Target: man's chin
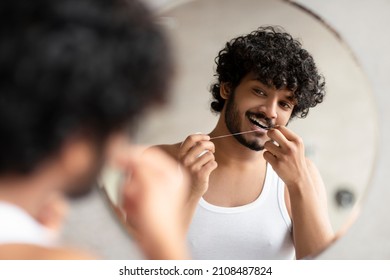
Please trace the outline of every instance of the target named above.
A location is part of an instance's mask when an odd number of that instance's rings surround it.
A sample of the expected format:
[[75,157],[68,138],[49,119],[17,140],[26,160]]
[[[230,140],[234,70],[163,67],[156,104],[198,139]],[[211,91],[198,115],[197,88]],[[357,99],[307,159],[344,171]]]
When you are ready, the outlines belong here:
[[257,145],[247,145],[246,147],[250,149],[251,150],[258,152],[259,152],[264,150],[264,146],[259,145],[255,144]]
[[240,135],[235,135],[236,140],[242,145],[246,147],[251,150],[256,151],[260,151],[264,150],[264,145],[261,144],[257,141],[248,141],[244,136]]

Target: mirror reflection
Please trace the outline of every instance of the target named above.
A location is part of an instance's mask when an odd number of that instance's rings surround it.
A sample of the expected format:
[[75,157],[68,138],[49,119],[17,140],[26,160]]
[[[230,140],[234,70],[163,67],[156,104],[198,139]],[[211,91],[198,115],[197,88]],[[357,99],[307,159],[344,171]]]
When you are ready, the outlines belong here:
[[[147,117],[139,120],[137,142],[153,146],[158,145],[180,162],[192,179],[192,193],[186,206],[189,230],[188,239],[193,256],[200,259],[223,258],[236,259],[240,258],[255,259],[301,258],[316,254],[326,246],[347,220],[353,207],[357,207],[369,180],[375,156],[376,134],[376,121],[371,92],[367,80],[350,51],[337,35],[317,18],[289,2],[281,1],[235,1],[199,0],[171,6],[161,12],[161,21],[166,27],[172,40],[177,62],[176,82],[171,102],[164,111],[155,111]],[[116,204],[122,203],[117,188],[119,184],[114,172],[108,172],[105,181],[108,194]],[[269,28],[258,29],[259,26],[281,26],[275,29]],[[213,98],[209,88],[214,88],[217,99]],[[210,104],[214,104],[214,113],[210,112]],[[234,136],[220,137],[230,134],[238,134]],[[299,119],[308,112],[307,118]],[[324,101],[320,102],[325,91]],[[228,48],[225,42],[231,42]]]

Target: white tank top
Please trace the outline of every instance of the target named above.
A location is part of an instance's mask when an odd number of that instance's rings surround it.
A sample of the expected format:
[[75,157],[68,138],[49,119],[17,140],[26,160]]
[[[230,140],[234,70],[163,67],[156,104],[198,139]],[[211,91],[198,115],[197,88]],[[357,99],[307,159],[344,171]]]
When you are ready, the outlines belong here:
[[292,223],[285,204],[284,194],[285,184],[268,163],[263,189],[258,198],[253,202],[244,206],[232,207],[222,207],[213,205],[207,202],[202,197],[199,203],[189,230],[188,239],[189,245],[193,259],[232,259],[295,259],[295,251],[292,239]]
[[40,224],[21,208],[15,205],[0,200],[0,244],[18,243],[19,244],[30,244],[44,246],[53,246],[57,244],[57,235],[52,231]]

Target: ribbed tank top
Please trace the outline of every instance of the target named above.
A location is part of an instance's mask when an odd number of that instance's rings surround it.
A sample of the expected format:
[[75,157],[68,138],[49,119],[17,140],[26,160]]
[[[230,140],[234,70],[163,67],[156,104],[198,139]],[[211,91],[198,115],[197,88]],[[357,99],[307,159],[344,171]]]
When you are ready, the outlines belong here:
[[213,205],[201,198],[189,229],[188,238],[188,242],[193,259],[232,259],[295,259],[295,251],[291,235],[292,223],[287,210],[284,197],[285,184],[279,177],[269,164],[267,164],[266,175],[262,192],[256,200],[246,205],[235,207],[222,207]]

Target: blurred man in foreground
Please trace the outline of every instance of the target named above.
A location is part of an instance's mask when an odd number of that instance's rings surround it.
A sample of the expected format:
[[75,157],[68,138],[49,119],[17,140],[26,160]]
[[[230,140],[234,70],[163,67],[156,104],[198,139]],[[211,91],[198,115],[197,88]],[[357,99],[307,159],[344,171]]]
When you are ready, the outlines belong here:
[[[127,206],[129,218],[142,238],[139,243],[148,258],[161,259],[182,259],[187,257],[180,214],[185,191],[177,180],[174,163],[163,154],[152,150],[144,157],[129,156],[117,158],[124,155],[115,144],[121,142],[137,117],[149,106],[164,103],[172,72],[172,65],[166,40],[147,9],[137,1],[85,0],[16,0],[0,2],[0,146],[2,150],[0,158],[0,259],[31,259],[94,258],[88,254],[61,247],[54,236],[64,214],[64,195],[75,197],[88,193],[106,159],[116,164],[125,172],[131,172],[131,179],[127,183]],[[179,189],[180,194],[170,196],[165,194]]]

